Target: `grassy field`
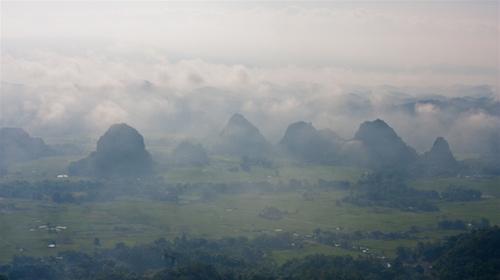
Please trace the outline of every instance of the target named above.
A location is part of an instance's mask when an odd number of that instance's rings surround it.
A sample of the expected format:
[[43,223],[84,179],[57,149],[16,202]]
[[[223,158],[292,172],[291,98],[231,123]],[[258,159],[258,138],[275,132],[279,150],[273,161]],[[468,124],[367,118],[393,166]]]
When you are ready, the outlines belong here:
[[[270,169],[259,167],[254,167],[248,172],[240,171],[229,171],[233,168],[239,169],[240,159],[236,158],[222,157],[214,157],[210,165],[205,167],[197,167],[177,168],[173,169],[159,165],[156,167],[159,174],[169,182],[195,183],[242,182],[258,182],[267,181],[276,183],[282,180],[297,179],[315,182],[319,179],[332,180],[340,180],[355,181],[365,170],[359,168],[340,166],[308,165],[302,165],[287,161],[280,162],[275,162],[275,167]],[[72,162],[80,159],[84,156],[55,156],[14,164],[9,167],[9,173],[1,180],[36,180],[53,179],[60,174],[67,174],[67,166]]]
[[[426,230],[420,234],[422,240],[430,240],[457,233],[450,231],[439,231],[436,226],[437,222],[445,218],[450,219],[476,220],[487,218],[493,224],[500,224],[500,178],[480,179],[449,178],[410,182],[415,188],[441,190],[452,184],[462,185],[482,191],[487,197],[477,202],[461,203],[439,203],[440,212],[404,212],[394,209],[375,207],[359,207],[339,201],[349,192],[337,190],[313,190],[312,198],[304,199],[301,192],[252,192],[219,195],[207,202],[199,200],[195,194],[181,198],[181,204],[126,197],[111,201],[76,204],[58,204],[29,200],[0,199],[0,258],[0,262],[8,261],[13,255],[18,254],[41,256],[67,250],[80,250],[90,252],[94,250],[93,239],[99,238],[103,247],[110,247],[119,242],[138,244],[149,242],[162,237],[173,238],[185,233],[191,236],[213,238],[229,236],[242,236],[253,237],[262,233],[291,232],[302,235],[309,234],[317,228],[334,231],[338,227],[347,232],[358,231],[403,231],[415,225]],[[207,168],[189,168],[168,170],[164,175],[169,182],[251,182],[268,181],[275,182],[297,179],[314,182],[319,179],[355,181],[365,171],[349,167],[281,165],[274,169],[255,168],[248,172],[228,172],[228,167],[237,164],[229,159],[220,161]],[[54,158],[19,165],[9,176],[22,175],[30,170],[40,171],[29,178],[37,178],[43,175],[50,177],[61,172],[61,167],[71,158]],[[313,253],[358,255],[357,253],[319,244],[308,244],[303,249],[276,251],[272,256],[279,262]],[[392,255],[398,246],[414,246],[418,240],[395,240],[391,241],[361,240],[360,244],[387,255]],[[259,216],[260,210],[273,206],[287,213],[282,220],[268,220]],[[57,232],[45,230],[44,225],[68,227]],[[57,248],[47,248],[50,242],[57,242]]]
[[455,177],[451,178],[446,178],[424,179],[414,181],[410,183],[411,186],[419,189],[426,190],[430,190],[441,191],[445,190],[448,186],[452,185],[481,191],[483,195],[487,196],[500,197],[500,177],[486,178],[460,178]]
[[9,166],[9,173],[1,179],[5,181],[14,180],[35,180],[54,179],[57,175],[62,174],[67,174],[67,166],[72,162],[82,158],[82,156],[52,156],[35,160],[18,163]]
[[[433,232],[438,221],[443,218],[478,219],[485,217],[495,224],[500,224],[500,199],[489,199],[482,201],[464,204],[458,203],[446,203],[440,206],[441,212],[420,213],[404,212],[391,209],[360,208],[347,204],[338,205],[335,201],[346,194],[340,192],[320,192],[313,201],[306,201],[297,193],[221,195],[211,202],[193,202],[183,205],[169,203],[127,199],[110,202],[60,205],[19,200],[8,202],[15,204],[15,210],[0,214],[0,236],[0,259],[5,261],[22,248],[25,254],[42,255],[70,249],[75,249],[87,251],[92,250],[92,242],[95,237],[99,238],[104,246],[112,246],[119,241],[131,244],[149,242],[161,237],[173,238],[183,233],[193,236],[213,238],[242,235],[251,237],[264,233],[272,234],[278,231],[295,232],[301,234],[309,234],[316,228],[331,230],[341,226],[345,231],[364,230],[397,231],[407,229],[413,225],[430,229],[428,238],[438,238],[447,232]],[[289,213],[284,219],[276,221],[264,219],[258,216],[259,212],[267,206],[272,206]],[[408,240],[387,242],[373,241],[365,244],[381,251],[391,252],[399,245],[406,245]],[[39,227],[47,224],[64,226],[68,228],[60,232],[50,232]],[[55,249],[46,248],[50,241],[55,241],[59,246]]]
[[308,165],[301,165],[290,162],[281,162],[275,163],[275,168],[252,167],[248,173],[240,170],[236,171],[231,171],[231,169],[239,169],[239,159],[218,157],[208,167],[197,167],[168,169],[164,171],[162,175],[170,182],[189,182],[193,183],[202,182],[259,182],[266,181],[274,183],[281,181],[287,181],[291,179],[295,179],[312,182],[316,182],[318,179],[356,181],[365,170],[359,168],[340,166]]
[[320,244],[306,244],[303,248],[299,249],[291,250],[286,250],[274,251],[272,256],[275,261],[280,265],[284,263],[288,260],[295,258],[301,258],[305,257],[309,255],[317,254],[332,255],[350,255],[354,257],[358,256],[359,253],[334,247],[324,245]]

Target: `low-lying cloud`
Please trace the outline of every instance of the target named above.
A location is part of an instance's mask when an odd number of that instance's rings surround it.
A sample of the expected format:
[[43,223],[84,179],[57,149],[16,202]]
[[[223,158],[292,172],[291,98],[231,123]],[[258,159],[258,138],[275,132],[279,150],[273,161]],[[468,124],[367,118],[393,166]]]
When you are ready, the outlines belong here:
[[233,113],[240,112],[257,125],[270,141],[277,142],[289,123],[301,120],[310,121],[319,128],[330,128],[349,139],[361,121],[383,117],[407,142],[421,151],[428,149],[436,136],[446,136],[454,150],[466,153],[479,151],[499,127],[498,62],[498,3],[488,2],[423,2],[405,1],[381,3],[360,2],[298,3],[211,3],[123,2],[8,2],[2,3],[0,125],[23,127],[33,134],[46,137],[97,136],[113,123],[126,122],[138,128],[149,139],[167,134],[176,134],[205,138],[215,135]]
[[449,139],[453,149],[460,152],[479,152],[483,142],[500,126],[500,105],[497,90],[487,85],[438,87],[354,85],[359,79],[351,79],[340,69],[324,67],[255,67],[214,63],[198,59],[173,61],[162,55],[150,54],[141,58],[127,56],[111,57],[104,54],[72,55],[57,52],[41,51],[30,55],[2,54],[2,104],[1,126],[19,126],[39,136],[98,135],[112,123],[127,122],[152,137],[167,134],[178,134],[200,138],[214,136],[234,112],[240,112],[256,124],[271,141],[278,141],[288,124],[300,120],[310,121],[319,128],[330,128],[349,139],[361,121],[382,117],[409,143],[421,151],[429,148],[436,136],[443,136]]

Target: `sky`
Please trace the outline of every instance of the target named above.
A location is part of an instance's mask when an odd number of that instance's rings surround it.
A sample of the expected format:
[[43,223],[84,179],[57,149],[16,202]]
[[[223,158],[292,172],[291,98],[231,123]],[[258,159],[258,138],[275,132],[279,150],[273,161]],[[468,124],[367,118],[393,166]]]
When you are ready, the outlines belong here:
[[[386,119],[408,142],[420,150],[428,148],[436,136],[448,136],[451,144],[464,150],[470,143],[468,133],[475,129],[487,134],[498,127],[499,73],[499,1],[384,1],[280,2],[146,2],[131,1],[89,2],[1,1],[1,68],[0,125],[5,126],[20,126],[40,136],[98,134],[115,122],[127,122],[150,134],[159,133],[185,134],[203,137],[220,130],[232,113],[241,112],[259,127],[271,141],[278,141],[288,124],[300,120],[310,121],[319,128],[331,128],[346,138],[351,137],[361,121],[379,117]],[[452,98],[468,96],[489,99],[470,110],[446,110],[427,104],[416,104],[414,114],[405,114],[393,109],[403,104],[437,96],[448,103]]]

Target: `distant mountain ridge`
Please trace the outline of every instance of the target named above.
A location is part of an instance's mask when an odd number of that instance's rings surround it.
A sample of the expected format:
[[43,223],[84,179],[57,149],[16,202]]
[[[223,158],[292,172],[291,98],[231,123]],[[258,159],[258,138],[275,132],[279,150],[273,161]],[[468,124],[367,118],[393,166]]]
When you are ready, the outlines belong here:
[[447,141],[442,137],[438,137],[429,151],[420,156],[413,148],[406,144],[400,136],[384,121],[380,119],[361,123],[352,140],[344,140],[331,130],[318,130],[310,123],[301,121],[290,124],[286,130],[278,146],[299,160],[312,163],[327,164],[341,164],[358,166],[378,170],[388,168],[408,172],[417,176],[433,176],[456,175],[460,170],[460,165],[453,155]]
[[188,141],[183,141],[177,145],[172,154],[173,161],[175,165],[180,166],[204,166],[209,164],[209,158],[206,151],[202,146],[198,144],[194,144]]
[[267,155],[272,150],[271,145],[260,132],[259,129],[246,119],[243,115],[236,113],[230,119],[219,135],[214,148],[217,153],[226,154],[236,156],[262,156]]
[[420,170],[418,171],[425,175],[430,176],[453,175],[457,173],[460,165],[453,155],[451,151],[450,147],[447,141],[442,137],[438,137],[434,142],[432,148],[421,156],[419,164]]
[[[457,174],[460,165],[454,157],[447,141],[441,137],[437,138],[432,148],[424,154],[420,155],[399,136],[394,129],[381,119],[361,123],[353,138],[348,140],[343,139],[330,129],[316,129],[311,122],[299,121],[290,124],[286,129],[282,138],[276,146],[277,150],[285,153],[300,161],[317,164],[337,164],[352,165],[377,170],[388,168],[421,175],[430,176],[452,175]],[[252,124],[241,114],[235,114],[230,119],[228,123],[219,135],[219,146],[214,152],[236,156],[255,156],[266,155],[272,146],[267,142],[257,127]]]
[[387,123],[380,119],[377,119],[373,121],[367,121],[361,124],[354,136],[354,140],[359,140],[363,145],[367,153],[369,167],[376,168],[382,168],[391,167],[398,168],[408,166],[416,161],[418,158],[416,151],[405,143]]
[[0,166],[6,166],[12,163],[36,159],[47,156],[51,156],[56,154],[56,152],[40,138],[30,136],[23,128],[9,127],[0,128]]
[[287,128],[283,137],[278,145],[295,157],[308,162],[317,163],[334,163],[337,159],[337,154],[340,138],[336,133],[330,130],[318,130],[310,123],[300,121],[290,124]]
[[72,163],[69,165],[68,170],[71,175],[96,177],[131,176],[142,176],[152,173],[153,162],[151,156],[145,148],[143,136],[135,129],[124,123],[112,125],[99,139],[96,147],[96,151],[91,153],[88,157]]

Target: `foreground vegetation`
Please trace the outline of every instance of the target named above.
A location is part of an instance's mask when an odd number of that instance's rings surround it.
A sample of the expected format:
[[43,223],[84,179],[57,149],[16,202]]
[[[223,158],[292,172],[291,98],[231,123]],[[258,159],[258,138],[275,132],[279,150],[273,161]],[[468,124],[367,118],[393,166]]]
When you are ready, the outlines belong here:
[[[362,256],[355,258],[348,256],[327,256],[318,254],[299,259],[293,259],[281,265],[269,258],[271,250],[289,247],[291,244],[302,245],[290,235],[260,236],[252,240],[244,238],[226,238],[217,240],[178,238],[171,241],[160,239],[153,243],[131,247],[119,242],[113,249],[96,249],[92,254],[70,251],[61,253],[54,257],[35,258],[29,257],[17,257],[10,263],[0,267],[1,277],[11,279],[239,279],[469,279],[493,279],[500,276],[500,228],[492,227],[452,237],[442,242],[419,243],[416,249],[398,248],[398,255],[393,258]],[[97,239],[94,246],[100,246]]]
[[[230,169],[239,166],[238,160],[222,158],[207,167],[169,169],[162,177],[139,181],[133,179],[106,181],[98,181],[81,178],[55,178],[58,173],[49,165],[30,163],[30,167],[37,166],[39,171],[24,181],[13,180],[12,174],[4,178],[0,185],[0,237],[0,261],[9,262],[14,255],[45,256],[75,249],[89,254],[95,249],[94,242],[98,238],[100,248],[112,248],[118,241],[130,245],[144,244],[160,238],[171,240],[184,234],[192,238],[256,237],[261,235],[292,234],[303,239],[302,247],[274,248],[270,255],[277,263],[283,263],[292,258],[318,253],[333,255],[373,255],[389,257],[394,256],[398,246],[415,246],[418,242],[438,240],[444,237],[472,229],[484,219],[491,225],[500,224],[497,178],[448,178],[411,180],[404,183],[411,192],[424,193],[435,192],[429,200],[422,200],[437,208],[432,210],[401,208],[398,192],[392,192],[387,181],[400,184],[398,180],[385,180],[383,185],[389,187],[379,201],[364,194],[363,184],[377,185],[373,177],[365,177],[366,170],[335,166],[301,165],[280,163],[271,168],[253,167],[248,171]],[[314,232],[319,229],[323,232],[334,232],[338,238],[324,243],[314,239]],[[465,190],[473,199],[449,199],[457,197],[456,189]],[[353,198],[371,198],[365,205],[349,201]],[[264,215],[266,209],[275,209],[278,219]],[[477,200],[478,192],[483,197]]]
[[[473,248],[497,243],[500,206],[499,177],[455,177],[414,178],[392,169],[374,172],[363,168],[302,163],[281,158],[270,161],[219,156],[213,157],[209,165],[193,166],[156,166],[155,176],[100,178],[65,176],[63,166],[71,159],[65,155],[18,163],[0,181],[0,277],[11,279],[329,279],[479,279],[498,274],[496,251],[488,251],[488,257]],[[458,256],[467,253],[466,261],[474,265],[452,270],[464,260]],[[483,265],[478,263],[485,258],[490,261]]]

